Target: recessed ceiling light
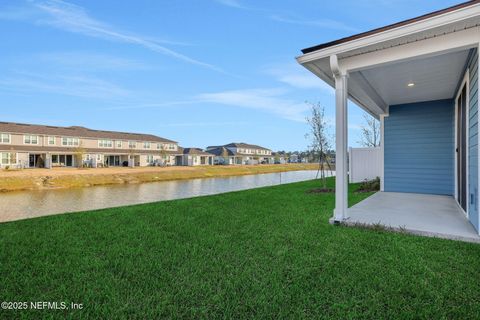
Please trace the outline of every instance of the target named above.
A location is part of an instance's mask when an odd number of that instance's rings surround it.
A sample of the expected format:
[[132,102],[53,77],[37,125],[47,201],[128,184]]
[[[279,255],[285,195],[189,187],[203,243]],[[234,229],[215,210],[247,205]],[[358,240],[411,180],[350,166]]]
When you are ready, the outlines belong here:
[[409,87],[414,87],[415,85],[415,83],[411,82],[406,85]]

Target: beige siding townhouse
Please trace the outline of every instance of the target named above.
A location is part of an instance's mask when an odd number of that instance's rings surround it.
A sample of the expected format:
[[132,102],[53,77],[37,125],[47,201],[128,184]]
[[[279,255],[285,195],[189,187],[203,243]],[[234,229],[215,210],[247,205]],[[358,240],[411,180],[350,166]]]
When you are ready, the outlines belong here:
[[42,168],[87,166],[91,167],[124,166],[175,165],[182,156],[182,151],[177,142],[159,137],[154,135],[146,134],[95,130],[77,126],[67,127],[0,122],[0,167]]
[[219,146],[211,146],[207,147],[206,151],[215,155],[215,163],[224,164],[234,164],[238,165],[251,164],[273,164],[274,160],[273,159],[272,152],[270,149],[256,145],[249,144],[245,143],[230,143],[225,145]]
[[199,148],[184,148],[183,150],[183,154],[182,165],[187,166],[209,165],[213,165],[213,163],[214,155],[208,152],[206,152]]

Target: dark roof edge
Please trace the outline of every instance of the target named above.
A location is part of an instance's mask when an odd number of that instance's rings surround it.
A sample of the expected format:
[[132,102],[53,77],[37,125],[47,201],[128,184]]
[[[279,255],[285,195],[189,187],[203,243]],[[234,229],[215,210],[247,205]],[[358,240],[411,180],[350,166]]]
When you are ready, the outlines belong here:
[[375,29],[336,40],[328,42],[307,48],[301,50],[302,53],[305,54],[309,53],[343,43],[358,39],[378,33],[389,30],[423,20],[456,10],[470,6],[475,4],[480,3],[480,0],[473,0],[465,2],[449,7],[429,13],[413,18]]

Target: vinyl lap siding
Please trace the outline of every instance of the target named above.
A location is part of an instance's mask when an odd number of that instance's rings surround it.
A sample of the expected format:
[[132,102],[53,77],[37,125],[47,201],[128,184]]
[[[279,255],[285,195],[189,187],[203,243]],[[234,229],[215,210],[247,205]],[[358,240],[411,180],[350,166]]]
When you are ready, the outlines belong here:
[[450,100],[442,100],[390,106],[389,116],[385,118],[384,131],[385,146],[384,151],[384,184],[386,192],[405,192],[450,195],[454,194],[454,101]]
[[477,52],[473,52],[471,61],[469,63],[469,84],[470,82],[469,91],[469,162],[468,167],[469,189],[469,219],[478,231],[479,227],[478,222],[478,56]]

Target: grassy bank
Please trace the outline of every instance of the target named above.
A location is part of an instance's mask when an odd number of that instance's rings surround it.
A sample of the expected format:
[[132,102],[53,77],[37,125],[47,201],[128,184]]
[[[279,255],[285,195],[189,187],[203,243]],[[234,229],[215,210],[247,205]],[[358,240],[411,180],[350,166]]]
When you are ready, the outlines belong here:
[[[395,319],[475,319],[480,313],[480,245],[361,229],[331,226],[327,223],[334,205],[334,194],[313,194],[306,191],[319,187],[317,180],[206,197],[47,217],[0,224],[0,301],[62,301],[82,303],[85,309],[79,311],[0,311],[6,319],[17,317],[36,319],[46,316],[80,318],[129,318],[150,319],[165,318],[250,319],[254,318]],[[359,186],[355,185],[350,190],[350,203],[356,203],[370,194],[352,192]]]
[[119,168],[77,169],[73,168],[45,169],[26,169],[19,171],[0,171],[0,192],[4,192],[26,190],[34,190],[54,188],[65,188],[84,187],[102,185],[153,182],[159,181],[178,180],[215,177],[244,175],[302,170],[313,170],[318,169],[318,164],[287,164],[283,165],[256,165],[234,166],[209,166],[187,167],[164,167]]

